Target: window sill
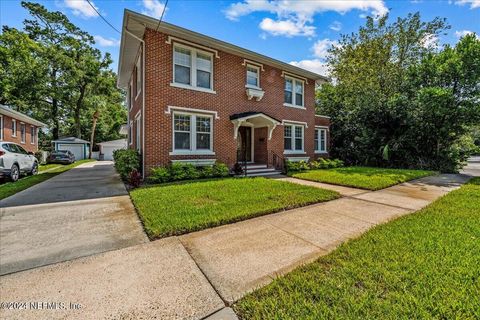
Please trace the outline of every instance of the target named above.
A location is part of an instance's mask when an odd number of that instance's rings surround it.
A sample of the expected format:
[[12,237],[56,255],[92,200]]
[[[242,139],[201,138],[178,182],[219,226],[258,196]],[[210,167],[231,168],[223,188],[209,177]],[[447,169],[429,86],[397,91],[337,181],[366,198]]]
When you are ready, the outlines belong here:
[[172,82],[171,84],[170,82],[170,86],[183,89],[187,89],[201,92],[215,94],[217,92],[211,89],[203,88],[199,87],[195,87],[190,85],[181,84]]
[[299,109],[306,110],[306,108],[302,106],[297,106],[292,104],[286,103],[284,103],[283,106],[288,107]]
[[328,154],[328,151],[321,151],[315,150],[315,152],[313,153],[318,154]]
[[171,156],[182,155],[215,155],[215,152],[208,150],[201,150],[197,151],[187,150],[175,150],[177,151],[169,152],[170,157]]
[[283,154],[288,155],[306,154],[307,153],[302,150],[285,150]]
[[256,86],[247,84],[246,86],[245,84],[245,88],[250,89],[258,90],[263,91],[261,87]]

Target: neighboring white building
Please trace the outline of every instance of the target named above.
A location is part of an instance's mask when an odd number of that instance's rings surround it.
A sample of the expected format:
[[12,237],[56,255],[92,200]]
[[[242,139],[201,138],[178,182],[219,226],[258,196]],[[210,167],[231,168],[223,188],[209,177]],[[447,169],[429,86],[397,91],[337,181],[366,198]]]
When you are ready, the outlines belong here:
[[105,141],[107,142],[96,143],[99,145],[100,149],[100,159],[107,160],[113,160],[113,153],[115,150],[122,149],[126,149],[127,147],[127,140],[125,139],[117,139],[119,140]]

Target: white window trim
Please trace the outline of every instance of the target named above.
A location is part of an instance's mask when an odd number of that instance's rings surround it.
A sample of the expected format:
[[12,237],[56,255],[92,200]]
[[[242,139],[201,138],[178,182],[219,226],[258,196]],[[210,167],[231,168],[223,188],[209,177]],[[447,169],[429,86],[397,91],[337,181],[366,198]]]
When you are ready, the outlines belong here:
[[[245,67],[246,73],[246,83],[245,87],[248,88],[256,89],[261,90],[260,79],[260,72],[261,70],[259,66],[253,64],[247,63]],[[248,79],[248,69],[249,67],[257,70],[257,86],[252,85],[247,83]]]
[[167,111],[165,111],[165,114],[171,114],[173,110],[174,111],[182,111],[186,113],[205,114],[209,114],[214,115],[216,120],[220,119],[220,118],[217,111],[213,111],[200,109],[190,108],[174,106],[167,106]]
[[135,144],[136,150],[140,152],[141,150],[141,115],[139,111],[135,117]]
[[[214,91],[214,82],[213,84],[214,76],[214,64],[213,53],[189,46],[178,43],[174,43],[172,53],[172,82],[169,84],[173,87],[194,90],[202,92],[216,94],[216,91]],[[190,81],[191,85],[180,83],[175,82],[175,48],[180,48],[188,50],[191,52]],[[196,83],[197,77],[197,70],[196,63],[197,53],[202,53],[202,54],[210,56],[211,60],[210,81],[210,88],[198,87]]]
[[129,93],[129,110],[132,110],[134,104],[134,100],[133,85],[133,79],[130,80]]
[[[36,140],[35,139],[35,134],[36,130],[35,126],[32,126],[31,124],[30,128],[31,138],[31,142],[29,142],[33,145],[35,145]],[[32,133],[32,127],[33,129],[33,136]]]
[[4,137],[4,119],[3,115],[0,115],[0,141],[3,141]]
[[[328,153],[327,148],[328,134],[327,136],[328,131],[328,127],[322,126],[316,126],[315,128],[315,132],[318,131],[319,131],[318,136],[318,145],[315,145],[314,148],[315,148],[314,152],[317,154],[326,154]],[[318,149],[318,148],[320,144],[320,131],[325,131],[325,150],[322,150]]]
[[133,143],[133,121],[130,121],[129,128],[129,145],[132,145]]
[[[26,142],[26,124],[24,122],[20,122],[20,132],[21,144],[25,144]],[[24,128],[24,135],[22,135],[22,124]]]
[[[305,104],[305,81],[303,80],[292,77],[285,75],[285,83],[287,79],[292,81],[292,103],[288,103],[284,102],[283,106],[295,108],[300,109],[306,109]],[[302,105],[300,106],[295,104],[296,102],[296,83],[301,81],[302,85]],[[284,90],[285,92],[285,87]]]
[[217,50],[207,47],[194,43],[172,36],[168,36],[166,43],[171,45],[173,40],[174,45],[180,42],[180,44],[185,43],[195,47],[202,48],[210,52],[214,52],[215,53],[215,57],[219,59],[220,57]]
[[305,130],[306,126],[302,124],[298,123],[291,122],[283,124],[285,126],[291,126],[292,128],[291,132],[292,132],[290,139],[291,139],[291,144],[292,148],[295,147],[295,142],[296,138],[295,131],[295,127],[301,127],[302,129],[302,148],[301,150],[289,149],[284,149],[284,154],[306,154],[304,147],[305,143]]
[[12,119],[12,137],[17,137],[17,123],[16,119]]
[[[143,65],[141,59],[141,51],[140,53],[137,60],[137,61],[135,65],[136,69],[135,78],[136,76],[136,94],[135,99],[136,101],[140,94],[142,89],[142,85],[139,85],[139,81],[138,80],[142,81]],[[138,76],[138,70],[140,70],[140,76]]]
[[[169,152],[169,155],[215,155],[213,148],[213,137],[214,133],[213,122],[213,115],[203,113],[195,113],[180,111],[174,111],[172,114],[172,152]],[[175,115],[186,115],[190,116],[190,150],[175,150]],[[196,118],[197,116],[210,118],[210,128],[211,126],[210,135],[210,150],[203,149],[197,150],[196,147],[196,138],[197,134],[196,127]]]

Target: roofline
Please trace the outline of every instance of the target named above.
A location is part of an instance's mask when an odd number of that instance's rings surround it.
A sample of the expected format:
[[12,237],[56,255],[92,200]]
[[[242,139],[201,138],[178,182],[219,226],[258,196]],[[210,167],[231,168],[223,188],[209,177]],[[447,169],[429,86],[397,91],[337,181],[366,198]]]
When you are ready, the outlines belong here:
[[34,125],[38,127],[48,128],[48,126],[44,123],[34,119],[20,112],[13,110],[7,106],[5,105],[0,104],[0,114],[8,116],[16,119],[17,120],[23,121]]
[[[316,81],[319,80],[326,82],[330,82],[331,78],[295,66],[290,64],[255,52],[209,36],[199,33],[162,21],[160,25],[158,24],[159,20],[125,8],[122,28],[122,32],[119,62],[118,67],[118,78],[117,85],[120,86],[121,69],[123,62],[123,53],[125,44],[126,30],[130,18],[134,19],[146,28],[150,26],[153,30],[158,27],[158,31],[168,34],[172,34],[181,38],[184,37],[189,38],[187,40],[201,44],[207,43],[209,47],[232,53],[237,55],[287,71]],[[137,37],[143,38],[143,34]],[[144,28],[143,33],[145,32]]]

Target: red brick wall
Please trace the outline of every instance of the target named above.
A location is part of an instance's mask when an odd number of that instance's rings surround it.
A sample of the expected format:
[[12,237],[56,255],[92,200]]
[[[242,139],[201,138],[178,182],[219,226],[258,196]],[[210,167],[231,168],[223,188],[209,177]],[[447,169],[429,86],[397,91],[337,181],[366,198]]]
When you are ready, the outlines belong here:
[[[143,89],[140,87],[140,91],[137,96],[137,86],[141,86],[141,82],[137,84],[136,73],[136,67],[133,68],[131,75],[131,83],[129,80],[129,84],[132,83],[133,87],[133,96],[131,99],[132,102],[130,111],[129,112],[129,126],[131,122],[133,126],[133,135],[131,138],[131,144],[128,145],[129,148],[135,149],[137,148],[136,141],[136,133],[137,131],[135,118],[139,113],[141,115],[143,99]],[[139,55],[141,60],[142,58],[142,52],[140,47],[135,60],[135,64]],[[140,138],[140,146],[142,143],[142,135]],[[140,134],[142,134],[142,130],[140,128]],[[142,60],[141,65],[144,62]],[[142,118],[140,122],[143,122]]]
[[[22,146],[26,151],[32,152],[36,152],[38,149],[38,143],[37,134],[35,135],[33,145],[31,142],[31,127],[32,125],[28,123],[24,123],[26,132],[25,137],[25,142],[21,141],[21,121],[16,118],[16,135],[13,134],[12,129],[13,124],[12,122],[12,118],[3,114],[3,141],[13,142],[18,144]],[[36,131],[37,132],[38,128],[34,126]]]
[[[251,111],[262,112],[278,120],[289,120],[307,122],[304,135],[304,149],[306,153],[297,155],[314,157],[314,137],[315,119],[314,80],[310,79],[304,85],[304,92],[305,110],[283,106],[284,100],[284,81],[281,70],[264,64],[264,71],[260,71],[260,86],[266,93],[261,101],[248,100],[245,92],[246,74],[246,67],[243,63],[245,58],[221,51],[217,52],[220,58],[213,57],[213,86],[214,94],[169,86],[173,79],[173,44],[166,43],[168,35],[147,29],[144,37],[146,49],[145,80],[146,89],[145,104],[145,165],[147,176],[150,168],[159,165],[167,165],[174,159],[202,158],[209,159],[214,158],[231,166],[236,162],[236,141],[234,137],[234,127],[229,118],[233,114]],[[201,109],[218,112],[219,119],[213,119],[213,146],[214,156],[169,156],[172,149],[172,114],[166,114],[167,106]],[[283,156],[283,126],[279,125],[273,130],[272,140],[265,139],[266,148],[273,151],[279,155]],[[130,113],[132,119],[140,105],[136,104]]]

